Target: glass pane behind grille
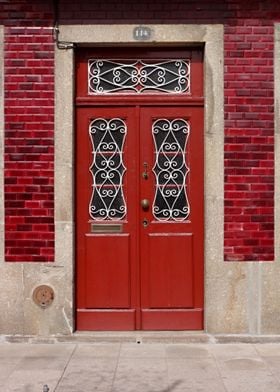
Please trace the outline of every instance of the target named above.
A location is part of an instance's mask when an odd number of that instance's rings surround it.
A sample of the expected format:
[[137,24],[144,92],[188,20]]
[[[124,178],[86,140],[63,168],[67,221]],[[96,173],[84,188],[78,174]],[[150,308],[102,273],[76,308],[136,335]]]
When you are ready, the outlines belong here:
[[123,177],[126,169],[123,163],[123,148],[127,131],[126,125],[122,119],[115,118],[113,119],[96,119],[91,122],[89,129],[89,133],[93,149],[93,158],[92,163],[89,169],[92,175],[93,181],[93,187],[92,194],[89,206],[89,214],[92,219],[97,220],[120,220],[124,218],[126,214],[126,204],[123,192]]
[[189,169],[186,163],[186,147],[190,129],[188,122],[183,119],[176,119],[172,120],[164,119],[158,119],[153,124],[152,131],[155,149],[155,161],[153,169],[156,181],[154,202],[153,203],[153,214],[156,219],[162,221],[182,221],[187,219],[190,212],[190,208],[187,196],[186,185],[186,179]]
[[163,93],[190,93],[190,60],[165,60],[150,62],[146,62],[139,60],[128,61],[120,60],[96,60],[90,59],[88,62],[88,94],[121,93],[144,93],[148,92]]

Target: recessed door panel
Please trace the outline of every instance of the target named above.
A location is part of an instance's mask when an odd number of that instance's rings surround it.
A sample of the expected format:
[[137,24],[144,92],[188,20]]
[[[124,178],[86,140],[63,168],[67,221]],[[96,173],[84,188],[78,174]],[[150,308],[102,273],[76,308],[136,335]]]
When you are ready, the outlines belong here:
[[[118,235],[119,236],[99,234],[101,235],[87,235],[86,238],[86,302],[86,308],[108,309],[123,308],[130,308],[130,290],[131,286],[130,277],[130,272],[129,243],[130,239],[128,234]],[[102,249],[102,252],[96,252],[96,249]]]
[[[151,309],[170,308],[174,309],[179,308],[189,308],[193,307],[193,275],[192,234],[181,234],[167,233],[163,234],[149,234],[149,242],[148,246],[149,252],[147,261],[149,270],[149,278],[147,282],[149,295],[150,305]],[[166,238],[168,235],[168,242]]]

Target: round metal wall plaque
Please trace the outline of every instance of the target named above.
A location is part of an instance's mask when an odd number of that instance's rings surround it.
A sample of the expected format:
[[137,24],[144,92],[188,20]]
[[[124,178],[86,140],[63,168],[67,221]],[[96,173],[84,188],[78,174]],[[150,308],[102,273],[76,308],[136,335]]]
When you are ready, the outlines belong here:
[[54,299],[54,290],[49,286],[45,285],[41,285],[37,287],[36,287],[33,292],[33,300],[36,304],[42,308],[46,308],[50,306],[52,303]]

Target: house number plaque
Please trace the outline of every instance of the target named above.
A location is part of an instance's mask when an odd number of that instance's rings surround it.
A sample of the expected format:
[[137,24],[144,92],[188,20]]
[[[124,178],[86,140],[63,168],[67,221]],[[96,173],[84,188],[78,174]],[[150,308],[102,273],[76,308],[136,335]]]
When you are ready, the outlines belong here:
[[151,28],[150,28],[146,26],[138,26],[134,28],[133,33],[133,38],[140,41],[152,39],[151,38],[152,31]]

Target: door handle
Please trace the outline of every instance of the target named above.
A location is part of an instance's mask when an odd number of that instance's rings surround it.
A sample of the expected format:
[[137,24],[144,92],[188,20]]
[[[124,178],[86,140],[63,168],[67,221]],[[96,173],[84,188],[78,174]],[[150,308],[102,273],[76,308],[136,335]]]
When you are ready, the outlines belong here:
[[146,211],[149,209],[150,203],[148,199],[142,199],[141,201],[141,205],[143,210]]

